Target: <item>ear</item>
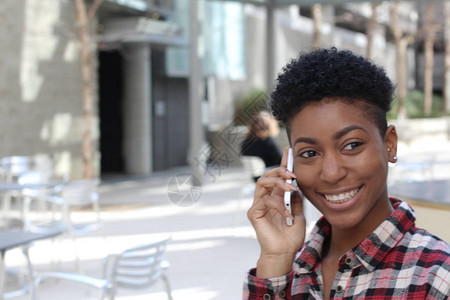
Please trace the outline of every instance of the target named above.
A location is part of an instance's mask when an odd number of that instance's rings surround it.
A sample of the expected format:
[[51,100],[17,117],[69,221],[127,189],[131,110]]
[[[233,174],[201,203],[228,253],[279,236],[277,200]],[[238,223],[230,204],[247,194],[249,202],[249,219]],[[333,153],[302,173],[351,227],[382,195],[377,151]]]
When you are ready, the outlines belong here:
[[398,138],[396,130],[394,125],[391,125],[387,128],[384,139],[386,150],[389,162],[393,163],[397,162],[397,146]]

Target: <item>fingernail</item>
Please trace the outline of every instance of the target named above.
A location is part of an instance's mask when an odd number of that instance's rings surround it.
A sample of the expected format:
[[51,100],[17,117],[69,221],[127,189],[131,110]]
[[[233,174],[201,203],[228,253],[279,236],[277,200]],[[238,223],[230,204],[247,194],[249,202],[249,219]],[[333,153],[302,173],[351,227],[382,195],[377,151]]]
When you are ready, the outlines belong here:
[[287,217],[291,219],[293,219],[293,215],[287,210],[285,210],[285,217]]
[[289,175],[294,178],[296,178],[295,172],[294,174],[293,172],[288,170],[287,168],[285,172]]
[[291,191],[295,191],[293,190],[298,191],[299,189],[299,188],[292,185],[293,184],[285,183],[285,184]]

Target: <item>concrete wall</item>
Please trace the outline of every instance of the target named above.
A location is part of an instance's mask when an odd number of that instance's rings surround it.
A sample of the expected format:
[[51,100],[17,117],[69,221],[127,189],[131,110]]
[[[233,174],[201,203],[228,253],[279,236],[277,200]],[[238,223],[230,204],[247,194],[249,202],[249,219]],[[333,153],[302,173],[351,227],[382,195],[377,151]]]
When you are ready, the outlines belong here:
[[[0,70],[1,74],[0,87],[0,156],[49,154],[55,161],[55,171],[60,174],[69,174],[73,178],[81,177],[82,173],[81,147],[82,131],[82,107],[81,80],[79,60],[79,51],[75,26],[75,13],[74,2],[70,0],[2,0],[0,7],[0,54]],[[94,131],[94,139],[98,140],[97,119],[94,117],[93,127]],[[95,94],[94,108],[97,108],[97,98]],[[95,110],[93,115],[98,116]]]

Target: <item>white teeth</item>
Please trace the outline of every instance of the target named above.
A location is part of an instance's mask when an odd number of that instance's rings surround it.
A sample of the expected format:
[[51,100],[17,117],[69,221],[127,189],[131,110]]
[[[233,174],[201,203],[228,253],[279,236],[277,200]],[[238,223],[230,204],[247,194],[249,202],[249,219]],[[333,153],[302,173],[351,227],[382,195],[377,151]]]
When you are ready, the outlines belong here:
[[329,201],[335,203],[343,203],[349,200],[358,193],[359,189],[358,187],[357,189],[344,193],[339,194],[329,195],[324,194],[325,198]]

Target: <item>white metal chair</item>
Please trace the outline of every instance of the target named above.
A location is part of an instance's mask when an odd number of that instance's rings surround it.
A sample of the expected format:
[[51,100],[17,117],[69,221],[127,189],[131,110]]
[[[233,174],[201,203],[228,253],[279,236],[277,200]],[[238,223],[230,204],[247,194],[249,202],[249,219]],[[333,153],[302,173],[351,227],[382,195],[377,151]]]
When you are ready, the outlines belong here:
[[[18,182],[19,177],[26,173],[31,171],[38,172],[40,177],[39,180],[42,182],[47,182],[53,175],[53,164],[50,158],[46,157],[12,156],[7,157],[0,158],[0,168],[1,166],[3,180],[8,183]],[[3,211],[5,212],[9,211],[11,204],[11,199],[17,196],[16,191],[11,193],[5,193],[3,199]]]
[[[76,236],[82,235],[92,230],[97,229],[101,226],[99,198],[97,190],[99,183],[99,179],[82,179],[80,180],[71,181],[67,183],[62,191],[61,196],[63,200],[65,208],[64,214],[69,226],[69,230]],[[72,215],[72,209],[77,208],[84,208],[90,206],[95,214],[95,218],[92,222],[84,223],[80,223],[75,220]]]
[[171,290],[169,282],[165,272],[170,265],[164,258],[167,242],[169,238],[165,238],[159,241],[129,248],[117,255],[109,255],[105,260],[103,266],[103,274],[102,278],[98,278],[75,273],[57,272],[42,272],[38,274],[36,281],[36,291],[42,280],[53,278],[65,279],[85,284],[92,287],[102,289],[100,299],[107,298],[114,300],[118,288],[135,289],[143,289],[151,286],[161,278],[164,282],[168,299],[172,300]]
[[29,171],[19,175],[17,181],[19,184],[27,187],[22,190],[19,195],[21,203],[22,230],[35,232],[52,231],[57,228],[62,229],[66,227],[62,212],[64,201],[55,197],[54,194],[59,191],[61,187],[56,187],[47,185],[48,179],[45,174],[38,171]]
[[53,164],[50,158],[46,157],[34,156],[8,156],[0,159],[0,165],[2,168],[5,181],[10,182],[14,182],[20,175],[29,171],[39,171],[48,178],[52,177],[53,171]]
[[[53,203],[62,203],[62,214],[67,226],[67,230],[74,243],[75,249],[76,263],[77,271],[80,272],[79,250],[78,252],[77,237],[78,237],[94,230],[99,229],[102,225],[100,214],[99,196],[97,190],[99,183],[99,179],[82,179],[78,180],[70,181],[65,184],[60,196],[51,196]],[[73,215],[74,209],[79,209],[86,208],[90,207],[94,216],[87,221],[83,220],[83,221],[76,220]]]
[[[24,225],[23,229],[28,231],[39,232],[52,230],[56,227],[66,230],[73,241],[76,267],[78,272],[80,272],[80,263],[77,239],[78,237],[101,227],[99,200],[97,189],[99,183],[98,179],[87,180],[83,179],[66,182],[62,184],[62,188],[58,188],[59,194],[55,195],[53,190],[46,188],[36,188],[24,189],[22,192],[22,213]],[[20,184],[27,185],[38,184],[42,179],[39,172],[32,171],[20,175],[18,180]],[[85,208],[91,206],[93,216],[86,222],[77,220],[73,216],[73,212],[74,208]],[[32,220],[31,208],[37,208],[38,215],[35,213]],[[36,217],[42,217],[42,221],[36,220]]]
[[[37,171],[28,171],[20,174],[16,180],[19,185],[27,186],[16,195],[18,201],[17,205],[20,212],[20,216],[16,216],[17,221],[14,227],[10,225],[9,229],[13,228],[30,232],[41,233],[62,232],[66,230],[66,225],[62,218],[62,202],[57,203],[49,196],[53,190],[46,185],[44,175]],[[6,270],[6,274],[14,283],[17,287],[17,289],[4,294],[2,299],[10,299],[24,294],[29,293],[33,296],[33,288],[28,283],[32,278],[34,273],[29,255],[29,249],[30,245],[26,245],[20,248],[26,260],[27,270],[25,271],[20,269],[16,270]]]

